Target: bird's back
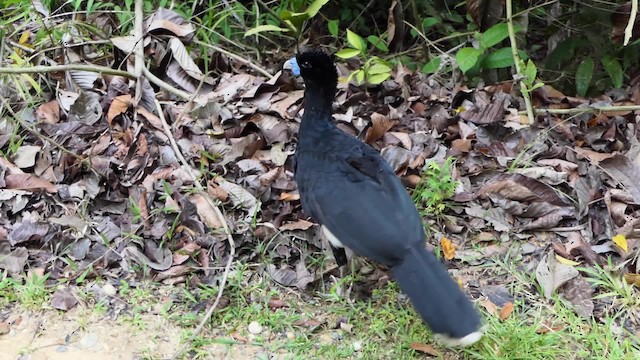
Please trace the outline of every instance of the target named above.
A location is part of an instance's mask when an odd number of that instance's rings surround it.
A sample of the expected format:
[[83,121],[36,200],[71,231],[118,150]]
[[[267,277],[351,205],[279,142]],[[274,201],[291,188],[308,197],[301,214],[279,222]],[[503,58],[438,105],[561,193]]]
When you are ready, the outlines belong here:
[[405,250],[420,243],[423,247],[424,235],[420,217],[409,195],[393,171],[380,154],[368,145],[340,130],[328,121],[321,125],[301,129],[299,146],[296,152],[296,169],[295,176],[298,186],[304,211],[313,218],[325,226],[345,245],[358,253],[390,266],[400,259]]

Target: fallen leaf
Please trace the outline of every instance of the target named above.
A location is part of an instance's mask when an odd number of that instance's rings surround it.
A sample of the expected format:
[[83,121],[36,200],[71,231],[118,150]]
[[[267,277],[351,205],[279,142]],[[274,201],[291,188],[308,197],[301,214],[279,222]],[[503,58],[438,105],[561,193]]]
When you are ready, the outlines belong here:
[[589,284],[580,274],[569,281],[564,287],[563,295],[573,306],[573,308],[577,315],[585,319],[589,319],[593,316],[593,312],[595,307],[592,297],[594,290],[590,284]]
[[546,298],[550,298],[557,289],[571,279],[579,275],[578,270],[571,266],[565,265],[560,263],[556,260],[555,256],[551,256],[552,252],[551,251],[543,257],[536,269],[536,278],[543,290],[543,293]]
[[556,254],[555,257],[558,262],[565,265],[571,266],[575,266],[580,265],[580,263],[567,259]]
[[212,229],[216,229],[221,227],[222,225],[216,211],[213,207],[214,205],[211,200],[207,200],[203,195],[199,194],[195,194],[189,197],[189,201],[196,206],[197,213],[200,219],[206,226]]
[[509,316],[513,313],[514,307],[513,303],[510,302],[501,308],[501,309],[499,313],[499,319],[502,321],[506,320]]
[[625,273],[624,276],[625,281],[629,284],[640,288],[640,274]]
[[410,344],[411,348],[419,352],[429,355],[429,356],[436,357],[440,355],[438,351],[430,345],[422,343],[414,342]]
[[372,113],[371,116],[371,126],[368,130],[365,137],[365,142],[369,144],[373,143],[380,138],[396,124],[396,121],[392,120],[387,116],[377,113]]
[[618,234],[612,237],[612,241],[617,245],[626,253],[628,252],[628,245],[627,240],[625,236],[621,234]]
[[34,166],[36,162],[36,157],[42,149],[42,146],[24,145],[18,148],[16,154],[15,158],[13,160],[15,165],[22,169],[30,168]]
[[315,224],[314,223],[301,219],[294,222],[290,222],[282,225],[278,228],[283,231],[288,230],[306,230],[313,226]]
[[62,289],[58,289],[52,296],[50,302],[51,306],[56,309],[60,310],[67,311],[74,307],[78,302],[76,298],[68,288],[64,288]]
[[481,302],[483,306],[487,311],[490,315],[496,316],[498,313],[498,308],[493,302],[488,299],[486,299]]
[[444,237],[442,237],[440,241],[443,254],[446,260],[450,260],[454,258],[455,256],[457,246],[451,242],[448,238]]

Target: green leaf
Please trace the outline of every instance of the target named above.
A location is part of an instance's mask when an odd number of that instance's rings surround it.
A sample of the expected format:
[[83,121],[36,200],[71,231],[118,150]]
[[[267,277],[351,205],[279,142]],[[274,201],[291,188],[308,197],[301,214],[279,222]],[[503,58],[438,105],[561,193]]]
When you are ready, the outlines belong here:
[[290,30],[288,29],[279,27],[275,25],[260,25],[247,31],[244,35],[245,37],[257,34],[261,32],[286,32]]
[[389,78],[391,74],[389,73],[381,73],[379,74],[375,74],[369,75],[368,80],[367,82],[371,84],[376,85],[381,83]]
[[335,55],[336,56],[342,59],[347,59],[352,58],[359,55],[360,51],[356,49],[350,48],[346,48],[337,52]]
[[359,84],[361,84],[364,82],[365,74],[363,70],[357,70],[355,73],[356,82]]
[[385,64],[381,62],[376,62],[371,66],[367,69],[367,73],[371,75],[378,74],[390,73],[392,69],[388,66]]
[[329,2],[329,0],[316,0],[306,9],[305,13],[311,18],[315,16],[323,6]]
[[585,58],[579,65],[576,72],[576,93],[580,96],[585,96],[589,88],[592,78],[595,66],[592,58]]
[[609,55],[605,55],[601,60],[604,67],[607,73],[611,79],[613,83],[614,87],[618,88],[622,87],[623,81],[623,73],[622,68],[618,60],[614,58]]
[[492,52],[486,57],[484,59],[482,65],[485,68],[492,69],[503,68],[511,66],[514,64],[514,60],[510,46],[505,48],[502,48]]
[[440,18],[432,17],[428,17],[424,19],[423,20],[422,25],[424,30],[426,30],[429,28],[441,23],[441,19]]
[[367,40],[379,50],[385,53],[388,53],[388,48],[386,43],[380,38],[379,37],[374,35],[367,36]]
[[499,43],[505,39],[509,36],[507,24],[503,23],[500,23],[493,26],[480,35],[480,43],[482,48],[486,49],[491,47]]
[[314,17],[319,11],[329,0],[316,0],[303,12],[296,13],[286,10],[285,10],[280,13],[280,17],[284,20],[290,21],[298,30],[302,27],[303,22],[309,19]]
[[461,71],[465,73],[476,65],[478,58],[483,54],[481,50],[469,47],[466,47],[459,50],[456,54],[456,60]]
[[363,38],[358,35],[350,30],[348,28],[347,30],[347,38],[348,42],[351,46],[352,47],[358,50],[363,54],[365,53],[366,49],[366,44]]
[[535,80],[536,80],[537,74],[537,68],[535,64],[530,60],[529,59],[524,69],[524,76],[527,78],[524,80],[526,84],[531,85],[532,85]]
[[423,66],[422,71],[423,73],[428,74],[434,73],[439,70],[441,61],[441,57],[436,57],[431,59],[428,63]]
[[337,20],[329,20],[328,23],[328,29],[331,35],[335,37],[337,37],[339,29],[339,21]]

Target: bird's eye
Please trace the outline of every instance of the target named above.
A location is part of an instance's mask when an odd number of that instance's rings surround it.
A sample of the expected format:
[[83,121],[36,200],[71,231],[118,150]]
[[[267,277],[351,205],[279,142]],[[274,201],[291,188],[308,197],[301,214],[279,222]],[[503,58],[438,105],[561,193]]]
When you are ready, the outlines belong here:
[[306,68],[310,68],[311,66],[311,65],[309,61],[304,61],[303,63],[302,61],[301,67]]

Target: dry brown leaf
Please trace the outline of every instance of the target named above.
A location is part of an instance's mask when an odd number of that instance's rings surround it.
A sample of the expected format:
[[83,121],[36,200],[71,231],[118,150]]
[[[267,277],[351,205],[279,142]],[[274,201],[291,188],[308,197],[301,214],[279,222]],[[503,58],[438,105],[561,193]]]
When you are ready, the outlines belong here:
[[480,302],[490,315],[494,316],[498,315],[498,307],[492,302],[488,299],[486,299]]
[[291,201],[296,201],[300,199],[300,197],[299,193],[295,192],[297,193],[282,192],[279,197],[279,200],[282,201],[290,202]]
[[430,345],[422,343],[414,342],[410,344],[411,348],[417,351],[428,355],[433,357],[437,357],[441,354],[434,348]]
[[36,115],[37,119],[47,123],[54,124],[60,122],[60,108],[59,104],[57,100],[53,100],[39,106],[36,111]]
[[371,127],[367,131],[365,138],[365,142],[370,144],[374,142],[380,138],[396,124],[396,121],[392,120],[387,116],[377,113],[372,113],[371,116]]
[[509,302],[500,309],[499,315],[499,319],[502,321],[506,320],[513,312],[514,308],[514,306],[512,302]]
[[640,288],[640,274],[632,273],[626,273],[623,275],[625,280],[628,284],[633,285],[639,288]]
[[211,200],[206,199],[203,195],[199,194],[194,194],[189,197],[189,201],[196,206],[198,216],[207,227],[211,229],[216,229],[222,227],[222,225],[216,211],[213,207],[214,205]]
[[546,298],[550,298],[557,289],[573,278],[579,275],[579,272],[574,267],[562,264],[557,261],[552,251],[543,257],[536,269],[536,278],[542,288]]
[[57,193],[58,190],[56,185],[53,184],[47,180],[31,174],[9,174],[5,176],[6,189],[11,189],[23,190],[32,191],[41,191],[43,190],[49,193]]
[[298,220],[293,222],[291,222],[287,223],[280,226],[279,229],[283,231],[298,230],[307,230],[312,227],[314,223],[301,219]]

